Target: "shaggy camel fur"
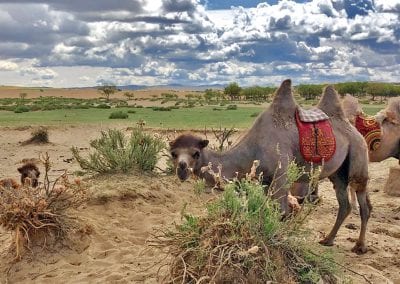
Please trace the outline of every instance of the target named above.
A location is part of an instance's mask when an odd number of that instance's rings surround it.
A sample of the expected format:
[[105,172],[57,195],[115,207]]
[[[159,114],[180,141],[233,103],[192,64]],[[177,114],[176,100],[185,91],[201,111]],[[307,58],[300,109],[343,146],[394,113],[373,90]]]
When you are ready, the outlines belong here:
[[[295,113],[297,105],[294,100],[291,88],[291,80],[285,80],[277,91],[272,103],[256,120],[253,126],[236,146],[225,152],[220,153],[206,149],[208,141],[192,135],[182,135],[170,143],[170,150],[178,177],[183,181],[189,177],[190,169],[192,169],[194,174],[205,179],[208,184],[213,184],[213,178],[201,172],[201,168],[211,162],[214,167],[222,164],[222,175],[226,178],[233,178],[237,174],[242,177],[249,172],[254,160],[260,160],[258,171],[263,173],[263,184],[269,184],[274,198],[279,201],[283,215],[286,216],[290,213],[288,203],[288,192],[285,188],[287,168],[290,161],[295,160],[299,166],[304,166],[306,170],[310,170],[311,164],[305,161],[300,153],[298,129],[295,123]],[[368,160],[366,144],[360,133],[346,120],[339,101],[338,95],[331,85],[325,89],[318,106],[330,117],[337,145],[337,149],[333,157],[322,165],[320,178],[328,177],[333,183],[339,205],[338,215],[331,231],[320,243],[324,245],[331,246],[342,223],[351,211],[346,187],[351,184],[356,190],[361,212],[361,227],[359,239],[352,250],[357,253],[363,253],[367,251],[365,243],[365,235],[371,207],[367,193],[368,169]],[[271,184],[274,176],[279,177]],[[306,179],[298,182],[308,182]]]
[[32,187],[37,187],[38,185],[38,179],[40,175],[40,172],[36,164],[30,162],[26,163],[17,169],[20,174],[21,174],[21,179],[20,177],[21,184],[26,184],[27,180],[29,180]]

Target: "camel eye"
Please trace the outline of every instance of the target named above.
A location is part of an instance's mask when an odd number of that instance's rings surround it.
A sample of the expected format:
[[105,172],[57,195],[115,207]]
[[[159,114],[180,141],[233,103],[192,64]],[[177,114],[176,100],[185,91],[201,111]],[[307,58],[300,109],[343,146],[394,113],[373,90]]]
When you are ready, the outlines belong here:
[[175,152],[171,152],[171,155],[173,159],[176,159],[177,158],[177,154]]
[[201,152],[197,151],[191,156],[195,159],[198,159],[200,157],[200,153]]

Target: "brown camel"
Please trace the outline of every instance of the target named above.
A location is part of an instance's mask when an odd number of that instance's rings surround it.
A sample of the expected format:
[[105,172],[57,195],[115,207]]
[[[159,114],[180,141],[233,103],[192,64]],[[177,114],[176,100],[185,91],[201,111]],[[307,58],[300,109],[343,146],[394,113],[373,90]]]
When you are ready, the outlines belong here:
[[38,185],[38,179],[40,175],[40,172],[36,164],[29,162],[27,163],[26,163],[22,166],[18,168],[18,171],[21,175],[21,179],[20,177],[21,183],[22,184],[26,184],[29,179],[30,186],[35,187],[39,186]]
[[[310,171],[311,164],[305,161],[300,153],[298,129],[295,123],[295,114],[297,105],[293,97],[291,86],[291,80],[285,80],[278,89],[270,106],[256,120],[253,126],[236,146],[225,152],[220,153],[207,149],[208,141],[189,134],[182,135],[170,143],[170,150],[178,177],[183,181],[187,179],[191,168],[194,174],[205,179],[211,185],[214,179],[199,169],[211,162],[213,166],[222,165],[222,175],[226,178],[234,178],[237,172],[240,177],[249,172],[254,160],[260,160],[259,171],[263,173],[263,183],[270,185],[274,175],[281,177],[274,181],[272,191],[274,198],[279,201],[283,216],[289,214],[288,193],[284,186],[287,180],[286,173],[289,162],[293,160]],[[356,190],[361,212],[361,227],[359,239],[352,250],[357,253],[366,253],[365,236],[371,207],[367,193],[368,169],[368,160],[366,144],[363,138],[351,124],[346,120],[340,104],[338,95],[331,85],[325,89],[318,106],[329,116],[332,126],[336,141],[337,149],[332,158],[324,163],[321,172],[320,179],[328,177],[333,183],[339,205],[336,221],[331,231],[320,243],[324,245],[331,246],[342,223],[351,211],[347,191],[347,187],[350,183]]]
[[26,163],[17,169],[18,171],[21,175],[20,180],[20,184],[15,180],[11,178],[7,178],[3,179],[0,180],[0,186],[4,188],[17,189],[22,185],[28,185],[33,187],[37,187],[38,185],[38,179],[40,175],[40,172],[38,168],[35,163],[30,162]]

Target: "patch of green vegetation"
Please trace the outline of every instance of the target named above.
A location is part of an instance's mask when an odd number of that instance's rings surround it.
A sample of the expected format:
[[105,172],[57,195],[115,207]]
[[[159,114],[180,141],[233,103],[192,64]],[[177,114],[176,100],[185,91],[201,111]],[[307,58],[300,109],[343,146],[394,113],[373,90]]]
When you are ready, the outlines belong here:
[[[179,282],[189,283],[201,277],[208,279],[217,279],[217,283],[247,282],[252,283],[317,283],[321,281],[328,283],[333,283],[338,270],[334,260],[334,256],[330,250],[320,247],[311,246],[305,241],[307,234],[301,227],[305,217],[312,210],[304,210],[298,215],[281,222],[280,205],[265,193],[265,189],[259,183],[245,180],[233,182],[226,186],[224,192],[220,198],[208,204],[206,214],[199,217],[183,213],[183,223],[164,233],[160,238],[161,244],[168,245],[172,260],[170,264],[168,279],[173,279]],[[298,176],[302,168],[292,169],[288,175]],[[292,167],[298,167],[293,162]],[[186,274],[186,269],[192,273]]]
[[[146,108],[137,104],[134,108],[130,107],[120,108],[118,110],[126,112],[131,109],[136,110],[136,115],[127,118],[125,121],[135,124],[139,118],[146,121],[146,127],[156,127],[182,129],[204,129],[205,126],[215,128],[221,126],[240,128],[247,128],[251,126],[256,116],[255,113],[261,113],[265,108],[258,106],[242,106],[233,112],[227,111],[215,111],[224,108],[212,106],[196,107],[189,109],[185,108],[173,109],[173,111],[158,111],[156,115],[152,108]],[[33,105],[29,105],[31,111],[24,113],[15,114],[13,112],[1,110],[4,108],[13,111],[16,105],[14,105],[0,107],[0,124],[4,126],[23,125],[27,124],[34,125],[45,125],[66,124],[109,123],[113,122],[107,118],[115,109],[100,109],[96,108],[82,109],[74,109],[71,107],[68,109],[55,109],[44,111],[39,110]],[[376,113],[385,106],[381,104],[379,105],[363,105],[363,109],[367,114],[372,115]],[[102,101],[97,101],[96,104],[105,103]]]
[[126,112],[122,111],[115,111],[113,112],[109,115],[109,119],[127,119],[129,116]]
[[18,105],[18,106],[14,108],[14,113],[20,113],[29,112],[30,110],[30,108],[24,105]]
[[149,171],[153,171],[158,160],[160,152],[165,148],[165,143],[160,139],[144,132],[140,129],[134,129],[128,138],[121,130],[111,129],[110,130],[101,132],[101,137],[90,142],[92,150],[87,158],[82,157],[77,147],[70,148],[75,159],[76,159],[83,171],[90,173],[108,173],[121,172],[125,173],[132,170]]

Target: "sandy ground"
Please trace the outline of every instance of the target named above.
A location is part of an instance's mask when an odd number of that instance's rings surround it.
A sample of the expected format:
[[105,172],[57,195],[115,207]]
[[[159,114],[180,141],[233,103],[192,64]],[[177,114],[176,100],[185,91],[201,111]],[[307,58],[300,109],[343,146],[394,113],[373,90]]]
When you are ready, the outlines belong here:
[[[124,176],[116,175],[87,180],[89,188],[95,192],[98,197],[74,213],[80,215],[84,221],[93,227],[93,232],[87,240],[77,247],[64,248],[56,252],[43,252],[34,258],[28,257],[10,267],[8,261],[10,256],[7,252],[11,238],[10,234],[0,230],[0,283],[59,283],[159,283],[165,267],[159,270],[162,254],[147,247],[146,240],[155,229],[179,222],[182,208],[186,205],[189,211],[198,214],[203,213],[205,200],[214,197],[210,194],[195,195],[191,183],[181,183],[172,177],[136,176]],[[334,249],[340,256],[343,265],[365,276],[372,283],[400,283],[400,198],[389,197],[382,191],[390,168],[398,163],[394,159],[380,163],[370,164],[371,179],[369,186],[372,204],[374,208],[369,224],[367,235],[368,252],[364,255],[359,256],[350,252],[359,231],[360,223],[359,216],[353,214],[347,218],[338,234]],[[8,177],[19,178],[16,170],[19,161],[25,158],[35,158],[46,150],[51,156],[53,163],[52,177],[58,176],[62,170],[67,169],[72,172],[78,168],[76,164],[68,162],[72,157],[69,148],[73,146],[86,148],[90,139],[97,138],[102,127],[78,127],[56,127],[50,129],[50,138],[52,144],[44,146],[22,146],[18,143],[29,138],[31,129],[25,128],[12,129],[3,127],[0,132],[0,177]],[[323,200],[311,215],[307,225],[312,231],[311,242],[318,246],[317,240],[330,230],[336,216],[337,204],[332,185],[327,181],[321,181],[320,189]],[[352,279],[354,283],[369,283],[362,277],[347,270],[346,275]],[[356,230],[345,228],[349,224],[355,224]]]

